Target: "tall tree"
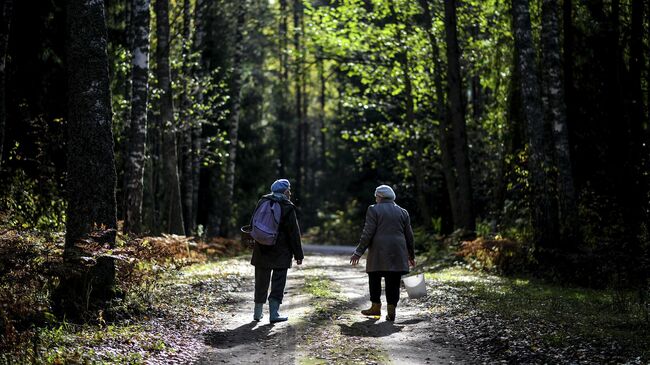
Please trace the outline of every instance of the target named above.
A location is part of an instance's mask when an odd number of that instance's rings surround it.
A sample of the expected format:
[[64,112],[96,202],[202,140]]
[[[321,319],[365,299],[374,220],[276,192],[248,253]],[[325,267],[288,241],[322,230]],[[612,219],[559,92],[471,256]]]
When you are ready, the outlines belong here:
[[577,229],[577,212],[574,183],[571,166],[569,136],[567,118],[567,110],[564,97],[565,93],[562,77],[562,65],[560,53],[560,38],[558,16],[558,0],[542,0],[542,30],[541,34],[542,46],[543,83],[544,89],[542,93],[547,116],[550,120],[554,147],[555,166],[557,170],[557,186],[559,205],[560,238],[566,243],[575,241]]
[[641,136],[642,126],[645,118],[642,82],[642,76],[645,65],[645,58],[643,48],[643,36],[644,4],[644,0],[632,0],[631,7],[630,53],[629,79],[632,85],[630,90],[633,119],[632,133],[637,136]]
[[242,80],[241,81],[243,59],[244,33],[247,1],[239,0],[237,8],[237,19],[235,39],[236,45],[232,67],[230,95],[231,93],[231,112],[229,118],[228,138],[229,142],[228,151],[228,159],[226,163],[225,179],[225,183],[226,192],[223,198],[223,216],[221,220],[220,235],[226,237],[229,235],[232,220],[235,174],[238,143],[238,135],[240,112]]
[[462,80],[460,72],[460,53],[457,36],[456,0],[445,1],[445,37],[447,49],[447,102],[451,124],[451,134],[453,138],[453,152],[458,192],[458,207],[459,221],[454,223],[456,227],[471,231],[475,231],[475,220],[473,203],[471,178],[465,116],[462,97]]
[[[72,249],[76,241],[97,228],[116,229],[116,174],[113,148],[112,121],[108,73],[107,34],[103,3],[78,0],[70,0],[68,4],[68,42],[67,46],[68,76],[68,120],[67,183],[68,199],[66,229],[66,249]],[[113,245],[115,237],[114,233],[108,239],[109,244]]]
[[303,15],[303,6],[301,0],[294,0],[293,7],[293,37],[295,57],[294,61],[295,105],[295,115],[297,128],[296,133],[295,168],[295,180],[292,187],[293,194],[296,201],[300,201],[303,197],[303,180],[304,158],[304,128],[304,118],[302,104],[303,95],[302,90],[303,64],[303,54],[301,46],[302,31],[301,24],[301,19]]
[[149,56],[149,39],[150,27],[149,0],[134,0],[132,8],[133,35],[132,46],[132,80],[131,119],[127,147],[128,151],[125,166],[125,205],[124,210],[125,216],[123,228],[125,232],[142,233],[143,182],[144,174],[147,119]]
[[435,94],[435,103],[430,103],[436,106],[435,114],[439,124],[439,131],[440,135],[439,139],[444,178],[451,209],[453,222],[460,222],[460,216],[458,202],[458,184],[454,170],[453,153],[451,146],[451,134],[448,115],[445,105],[445,94],[442,79],[443,70],[440,58],[440,52],[438,42],[433,30],[433,16],[429,2],[429,0],[418,0],[423,11],[425,28],[432,52],[433,69],[430,76],[433,78]]
[[548,172],[551,166],[548,154],[548,142],[545,138],[546,134],[539,82],[537,78],[538,73],[533,42],[528,0],[512,0],[513,25],[515,44],[515,51],[519,60],[519,67],[523,108],[526,120],[529,149],[528,163],[531,200],[532,222],[534,233],[534,243],[538,253],[542,256],[548,254],[543,250],[557,241],[557,224],[552,199],[553,195],[550,186],[550,177]]
[[[68,94],[67,185],[66,233],[64,254],[67,262],[75,263],[77,255],[76,242],[92,233],[101,245],[114,246],[117,226],[116,209],[116,175],[112,126],[111,98],[109,84],[107,45],[107,32],[103,2],[99,1],[71,0],[67,2],[67,72]],[[87,273],[80,275],[75,271],[63,278],[54,298],[70,313],[78,316],[80,307],[71,303],[103,301],[112,298],[115,275],[114,261],[111,257],[98,257],[97,264]],[[88,282],[92,283],[92,291],[88,291]]]
[[170,47],[169,0],[156,0],[155,10],[156,16],[157,39],[156,60],[156,71],[159,89],[161,90],[160,101],[160,114],[163,133],[162,153],[163,161],[163,201],[161,212],[165,231],[176,234],[184,234],[184,228],[181,202],[180,185],[178,169],[178,159],[173,104],[173,99],[169,61]]
[[[408,49],[406,46],[401,29],[398,28],[396,32],[396,43],[400,50],[396,55],[396,61],[398,61],[404,78],[404,84],[405,112],[406,112],[405,119],[407,128],[413,128],[415,123],[415,104],[413,94],[413,86]],[[413,149],[414,152],[412,160],[409,162],[412,168],[416,192],[416,200],[420,214],[424,222],[428,223],[431,222],[431,216],[426,197],[424,186],[424,173],[421,162],[423,151],[422,143],[420,137],[416,137],[415,145]],[[400,25],[400,21],[396,12],[393,0],[389,0],[389,10],[393,19],[394,24]],[[404,27],[407,31],[411,28],[407,22]]]
[[318,88],[319,92],[318,97],[319,102],[318,117],[320,133],[320,151],[318,159],[318,168],[321,172],[325,168],[326,154],[327,149],[326,144],[327,140],[326,129],[326,115],[325,111],[326,101],[326,87],[325,62],[321,56],[317,54],[317,67],[319,87]]
[[191,50],[191,11],[190,0],[183,0],[183,25],[182,56],[183,65],[181,79],[182,89],[180,111],[180,123],[181,163],[181,180],[182,202],[184,226],[187,235],[193,235],[193,229],[193,198],[194,188],[192,138],[194,121],[189,118],[191,117],[190,110],[191,106],[189,84],[188,80],[192,77],[191,72],[190,54]]
[[573,104],[573,95],[574,91],[573,84],[574,80],[573,75],[573,69],[574,61],[573,57],[574,53],[574,42],[573,9],[573,0],[564,0],[562,4],[563,10],[562,24],[563,28],[563,64],[564,68],[563,72],[565,92],[565,99],[567,107],[567,117],[570,121],[574,115],[573,109],[571,105]]
[[285,175],[288,163],[287,148],[287,130],[286,125],[290,115],[287,98],[289,94],[289,82],[288,78],[289,70],[288,54],[289,56],[288,43],[288,23],[287,0],[279,0],[279,14],[280,18],[278,26],[279,40],[278,54],[279,62],[279,85],[275,86],[280,90],[274,94],[276,99],[276,109],[277,113],[276,118],[277,141],[279,154],[278,159],[278,173],[281,177]]
[[[191,222],[192,234],[195,230],[197,225],[198,213],[198,203],[201,161],[202,156],[201,152],[202,146],[202,126],[205,120],[203,111],[201,109],[192,126],[192,214]],[[208,68],[205,55],[203,51],[206,29],[205,14],[209,8],[206,0],[198,0],[195,5],[194,14],[194,30],[194,41],[192,47],[193,51],[199,53],[199,61],[193,72],[199,80],[204,78],[205,72]],[[203,91],[199,84],[196,90],[192,90],[196,103],[202,105],[204,101]]]
[[0,168],[2,167],[2,163],[6,118],[7,115],[6,110],[6,64],[7,49],[9,41],[9,34],[13,9],[13,0],[0,0]]

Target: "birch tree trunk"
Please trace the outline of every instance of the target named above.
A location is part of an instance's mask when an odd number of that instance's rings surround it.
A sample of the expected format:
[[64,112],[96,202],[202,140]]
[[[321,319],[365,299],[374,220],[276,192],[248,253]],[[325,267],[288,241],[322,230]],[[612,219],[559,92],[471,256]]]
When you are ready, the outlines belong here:
[[242,82],[241,77],[241,70],[243,59],[243,47],[244,39],[243,34],[245,25],[246,9],[246,1],[242,0],[238,2],[237,11],[237,20],[235,42],[236,40],[236,46],[233,63],[233,67],[231,85],[231,100],[232,100],[228,134],[229,145],[228,150],[228,159],[225,174],[226,193],[223,199],[223,212],[220,229],[220,235],[228,238],[232,222],[234,187],[236,168],[236,162],[238,142],[238,135],[240,111]]
[[4,146],[6,117],[6,60],[12,14],[13,14],[13,0],[0,0],[0,170],[2,167]]
[[544,139],[546,135],[539,82],[537,78],[538,73],[535,58],[535,50],[533,46],[531,25],[528,0],[512,0],[513,23],[515,44],[515,51],[519,59],[519,65],[522,99],[522,104],[526,121],[529,147],[528,165],[529,169],[529,181],[531,188],[531,198],[532,222],[534,233],[534,244],[537,252],[542,259],[547,253],[544,249],[548,246],[554,244],[557,238],[557,225],[552,200],[552,191],[549,185],[551,180],[548,172],[551,167],[547,149],[548,142]]
[[[95,241],[100,244],[114,247],[117,226],[116,209],[116,185],[117,181],[115,165],[107,48],[108,41],[103,1],[69,0],[67,4],[67,39],[68,131],[66,189],[67,187],[66,232],[64,254],[65,261],[74,267],[78,265],[79,252],[75,243],[92,233]],[[112,258],[104,256],[98,258],[96,263],[89,271],[81,273],[74,270],[63,276],[53,298],[68,314],[77,316],[92,303],[107,301],[114,296],[115,266]],[[92,282],[92,291],[88,290],[88,282]]]
[[149,58],[149,39],[150,27],[149,0],[134,0],[133,7],[133,33],[132,88],[130,134],[128,139],[127,156],[125,166],[125,205],[124,209],[125,217],[123,229],[125,233],[131,232],[138,234],[142,232],[143,181],[144,175],[145,155],[147,124],[147,110]]
[[449,109],[453,141],[453,155],[456,171],[456,175],[458,186],[458,205],[459,221],[454,222],[456,227],[472,232],[475,230],[475,220],[473,208],[473,203],[469,157],[467,142],[466,124],[462,96],[462,80],[460,72],[460,51],[458,47],[457,33],[456,0],[449,0],[445,2],[445,28],[447,51],[447,90],[448,94],[447,103]]
[[287,131],[286,125],[290,115],[288,105],[287,95],[289,95],[288,72],[288,23],[287,0],[279,0],[280,13],[279,32],[279,47],[278,51],[280,63],[280,84],[279,86],[280,92],[276,93],[277,106],[277,139],[279,155],[278,158],[279,162],[278,171],[279,176],[285,175],[288,162],[286,137]]
[[559,218],[558,216],[560,238],[565,244],[575,241],[577,230],[577,212],[574,182],[572,172],[567,116],[567,111],[564,94],[565,90],[562,79],[562,66],[560,54],[560,41],[557,0],[542,0],[542,30],[541,34],[542,46],[542,63],[545,69],[543,73],[544,95],[546,114],[550,118],[555,156],[555,166],[557,170],[557,185],[559,208]]
[[164,184],[163,185],[163,202],[161,211],[164,230],[170,233],[185,235],[184,228],[181,203],[180,184],[179,180],[176,136],[173,109],[173,100],[169,61],[170,38],[169,13],[169,0],[156,0],[155,10],[156,14],[157,36],[157,75],[159,88],[161,92],[160,99],[160,112],[163,131],[163,143],[162,147]]

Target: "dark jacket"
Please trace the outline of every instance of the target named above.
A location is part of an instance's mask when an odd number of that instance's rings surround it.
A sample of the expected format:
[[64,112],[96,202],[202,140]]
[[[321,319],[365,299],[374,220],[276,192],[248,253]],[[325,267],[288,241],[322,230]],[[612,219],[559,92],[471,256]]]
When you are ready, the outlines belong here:
[[409,270],[408,259],[414,259],[414,240],[408,212],[392,201],[384,201],[368,207],[364,228],[360,240],[355,252],[360,257],[368,249],[366,272],[387,271],[407,273]]
[[280,200],[269,194],[261,198],[257,205],[256,210],[264,199],[270,199],[280,204],[281,208],[281,215],[278,236],[275,245],[271,246],[261,245],[257,243],[254,244],[252,259],[251,264],[258,267],[279,269],[292,267],[292,258],[298,260],[302,260],[304,256],[301,243],[300,230],[298,225],[295,206],[288,200]]

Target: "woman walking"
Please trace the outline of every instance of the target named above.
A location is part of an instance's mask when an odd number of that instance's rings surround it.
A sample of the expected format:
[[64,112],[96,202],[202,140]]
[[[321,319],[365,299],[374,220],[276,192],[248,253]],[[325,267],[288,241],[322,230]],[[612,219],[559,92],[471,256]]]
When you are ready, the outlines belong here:
[[413,233],[408,212],[395,203],[395,194],[392,188],[386,185],[381,185],[375,189],[376,204],[370,206],[367,210],[364,228],[358,245],[350,260],[352,265],[357,265],[364,252],[368,249],[366,268],[368,274],[371,305],[369,309],[361,311],[362,314],[370,316],[381,316],[381,278],[385,278],[385,293],[388,306],[386,320],[395,321],[396,307],[399,300],[401,276],[409,272],[409,266],[415,266],[414,246]]
[[[277,234],[274,245],[264,245],[255,242],[251,263],[255,268],[254,320],[261,320],[263,313],[263,306],[268,297],[270,319],[270,323],[285,321],[289,318],[280,315],[278,311],[283,299],[287,276],[287,270],[292,266],[292,258],[295,258],[297,265],[301,265],[304,256],[301,244],[300,230],[297,222],[296,209],[291,200],[290,182],[285,179],[278,179],[271,185],[271,193],[263,196],[257,204],[256,211],[265,201],[270,200],[272,206],[276,204],[281,208]],[[268,294],[269,282],[271,286],[271,292]]]

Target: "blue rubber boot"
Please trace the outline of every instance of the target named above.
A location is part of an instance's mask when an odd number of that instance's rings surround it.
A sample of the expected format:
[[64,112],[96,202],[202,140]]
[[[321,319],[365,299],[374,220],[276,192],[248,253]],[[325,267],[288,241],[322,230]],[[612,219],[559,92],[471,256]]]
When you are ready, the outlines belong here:
[[278,313],[280,304],[281,303],[277,301],[272,299],[269,299],[269,304],[270,322],[273,323],[285,321],[289,320],[288,319],[288,317],[282,316]]
[[254,314],[254,318],[252,318],[256,321],[260,321],[262,319],[263,313],[263,304],[261,303],[255,303]]

